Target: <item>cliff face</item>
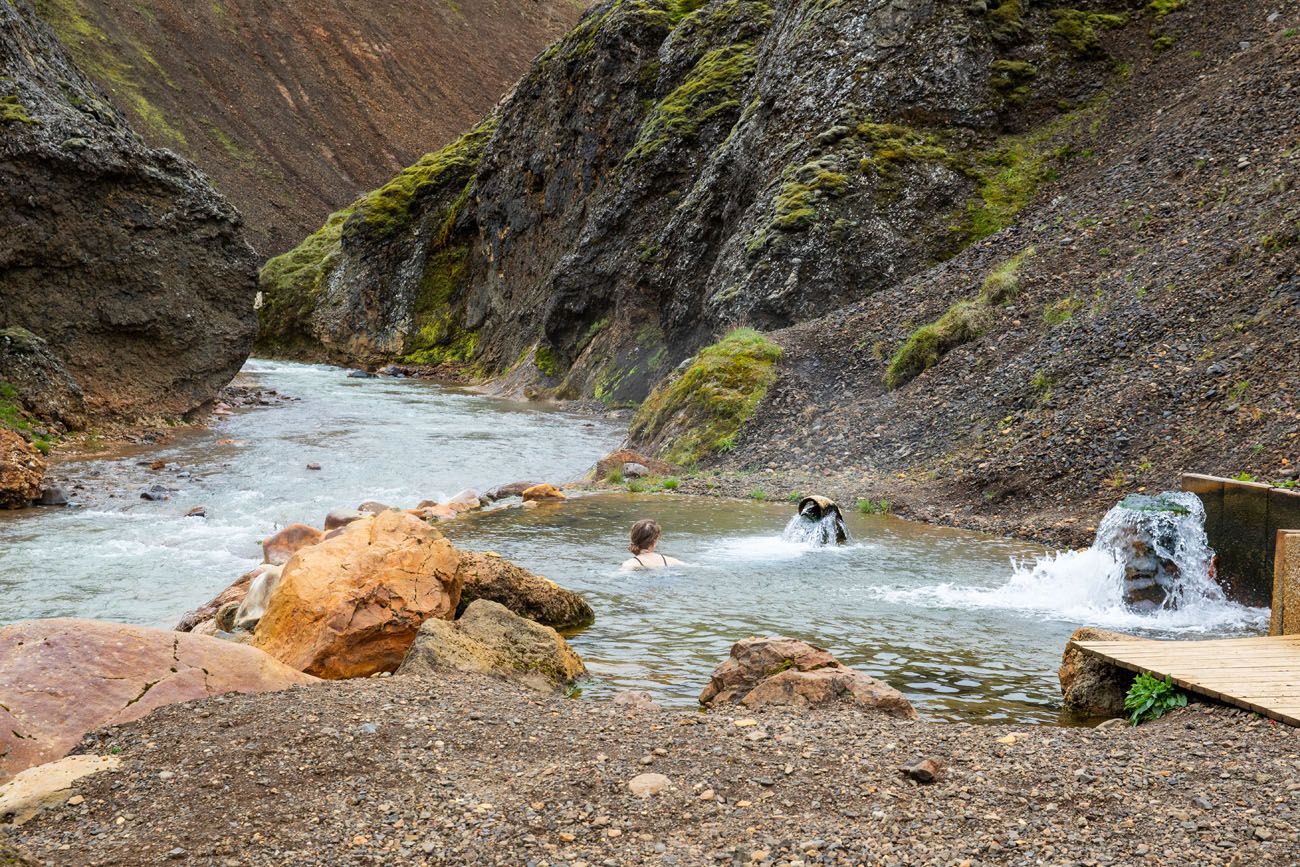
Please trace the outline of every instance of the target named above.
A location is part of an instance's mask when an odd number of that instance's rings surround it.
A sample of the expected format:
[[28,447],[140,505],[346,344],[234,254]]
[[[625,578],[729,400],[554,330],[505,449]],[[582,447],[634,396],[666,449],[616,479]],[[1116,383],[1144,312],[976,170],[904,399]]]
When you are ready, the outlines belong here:
[[1179,467],[1275,475],[1296,463],[1295,240],[1296,14],[1240,4],[1123,0],[1073,6],[1063,2],[895,0],[853,3],[740,0],[613,0],[596,8],[536,62],[515,91],[473,135],[335,215],[328,226],[262,272],[264,348],[357,361],[461,362],[513,389],[643,404],[632,438],[685,462],[706,461],[733,472],[806,467],[945,497],[979,510],[1057,508],[1071,495],[1099,503],[1127,489],[1175,483]]
[[[1117,72],[1100,45],[1100,34],[1125,22],[1117,15],[1074,12],[1067,18],[1010,0],[993,10],[925,0],[844,4],[719,0],[614,0],[592,10],[570,34],[542,55],[494,117],[469,182],[429,173],[409,201],[400,231],[372,232],[374,210],[360,202],[292,255],[318,263],[302,281],[274,262],[262,284],[272,304],[263,339],[268,349],[312,351],[369,362],[421,352],[424,360],[470,360],[490,374],[510,370],[536,347],[534,379],[557,394],[592,394],[611,401],[638,400],[663,373],[734,323],[774,329],[810,318],[897,282],[1007,224],[1049,169],[1036,149],[1032,166],[1018,165],[1027,147],[1007,136],[1047,125],[1064,112],[1075,118]],[[441,353],[420,340],[434,308],[443,325]],[[383,260],[386,267],[358,278],[354,262]],[[383,338],[356,343],[357,329]]]
[[102,94],[79,73],[27,0],[0,4],[0,289],[0,396],[71,428],[102,420],[181,414],[211,399],[244,362],[255,334],[256,257],[244,239],[239,217],[192,165],[171,153],[147,147]]
[[581,13],[581,0],[221,0],[212,3],[175,0],[34,0],[39,11],[53,27],[81,69],[102,88],[150,144],[175,150],[197,163],[246,218],[251,241],[266,257],[285,251],[318,225],[322,217],[387,179],[431,147],[452,140],[488,112],[546,44],[563,33]]

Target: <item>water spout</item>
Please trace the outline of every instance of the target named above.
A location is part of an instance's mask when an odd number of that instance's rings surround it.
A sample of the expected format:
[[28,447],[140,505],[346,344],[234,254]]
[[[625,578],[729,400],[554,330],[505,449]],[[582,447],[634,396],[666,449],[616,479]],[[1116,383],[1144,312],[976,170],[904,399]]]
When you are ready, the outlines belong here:
[[797,513],[787,525],[782,535],[784,541],[820,546],[835,544],[845,544],[848,540],[848,534],[838,505],[828,498],[814,495],[805,497],[799,502]]
[[1109,553],[1123,571],[1123,596],[1125,604],[1132,610],[1141,612],[1162,609],[1178,609],[1193,601],[1224,602],[1225,594],[1213,577],[1213,552],[1209,547],[1204,527],[1204,509],[1199,497],[1189,493],[1164,493],[1156,496],[1130,495],[1109,511],[1100,524],[1092,546],[1093,550]]

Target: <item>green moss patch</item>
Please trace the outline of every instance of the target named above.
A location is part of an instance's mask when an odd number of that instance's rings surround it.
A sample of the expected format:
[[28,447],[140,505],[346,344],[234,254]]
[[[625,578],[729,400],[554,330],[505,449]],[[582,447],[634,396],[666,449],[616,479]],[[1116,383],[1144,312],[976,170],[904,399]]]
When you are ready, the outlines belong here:
[[17,389],[10,383],[0,380],[0,427],[12,431],[29,440],[33,446],[44,454],[49,454],[52,442],[51,438],[36,433],[36,425],[20,403]]
[[977,298],[956,302],[937,320],[922,326],[912,333],[891,359],[885,374],[885,384],[892,389],[899,388],[936,364],[947,353],[982,336],[993,323],[993,308],[1014,299],[1019,289],[1018,273],[1023,262],[1035,252],[1031,246],[994,269],[984,278]]
[[708,52],[699,60],[681,84],[653,107],[642,124],[636,142],[625,158],[633,160],[652,156],[673,141],[694,137],[705,124],[715,116],[740,109],[739,88],[752,72],[755,64],[752,43],[743,43],[718,48]]
[[748,420],[776,377],[774,366],[782,354],[781,348],[753,329],[735,329],[717,343],[701,351],[686,369],[658,386],[643,403],[632,422],[629,433],[633,442],[656,444],[662,458],[674,464],[689,466],[712,454],[729,450],[744,423]]
[[453,302],[466,274],[469,255],[468,243],[436,249],[428,257],[413,311],[415,322],[414,336],[409,340],[402,361],[413,364],[435,365],[466,362],[473,356],[478,344],[478,333],[464,329],[460,324]]
[[495,128],[496,118],[494,114],[456,141],[437,151],[426,155],[378,189],[362,197],[352,206],[360,222],[372,237],[388,237],[411,226],[416,204],[432,192],[444,189],[448,182],[461,184],[464,188],[457,204],[446,217],[446,226],[454,224],[458,209],[467,199],[474,172],[481,160],[485,146]]
[[20,123],[30,125],[37,124],[26,112],[17,95],[0,96],[0,123],[6,124],[11,123]]
[[263,304],[259,309],[259,348],[283,351],[316,342],[310,326],[310,317],[315,308],[321,288],[336,264],[340,249],[340,239],[345,221],[352,213],[351,209],[343,209],[331,215],[324,226],[308,237],[294,249],[268,261],[259,273]]
[[1037,69],[1032,63],[1016,60],[1000,59],[991,63],[989,84],[991,88],[1010,104],[1023,105],[1030,97],[1032,82],[1037,78]]
[[1127,15],[1100,13],[1070,9],[1053,11],[1054,22],[1050,30],[1051,37],[1076,57],[1085,58],[1102,56],[1101,43],[1101,35],[1103,31],[1123,27],[1127,22]]

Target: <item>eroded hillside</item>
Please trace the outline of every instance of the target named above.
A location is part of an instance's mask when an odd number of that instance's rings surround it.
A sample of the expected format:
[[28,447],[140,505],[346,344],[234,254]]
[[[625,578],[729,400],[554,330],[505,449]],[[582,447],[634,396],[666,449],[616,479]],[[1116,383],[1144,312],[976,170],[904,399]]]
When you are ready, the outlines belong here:
[[223,0],[191,4],[174,0],[38,0],[37,6],[84,71],[104,89],[152,145],[174,149],[198,163],[246,217],[255,246],[268,256],[285,250],[318,225],[322,217],[378,184],[426,151],[456,137],[500,99],[538,51],[572,24],[584,6],[579,0],[516,3],[505,0],[441,0],[413,3],[396,0],[284,0]]

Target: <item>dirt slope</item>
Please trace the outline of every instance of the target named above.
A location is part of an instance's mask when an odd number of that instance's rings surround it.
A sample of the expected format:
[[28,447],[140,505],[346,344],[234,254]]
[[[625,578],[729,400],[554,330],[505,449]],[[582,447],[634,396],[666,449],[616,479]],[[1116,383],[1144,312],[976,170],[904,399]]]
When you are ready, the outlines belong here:
[[199,3],[172,0],[40,0],[36,4],[84,71],[102,86],[151,144],[173,148],[197,162],[246,217],[256,247],[266,256],[281,252],[317,226],[327,214],[380,183],[421,154],[453,138],[484,114],[525,70],[531,58],[578,17],[581,0],[428,0],[414,3],[403,0],[221,0]]

